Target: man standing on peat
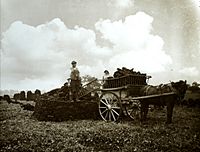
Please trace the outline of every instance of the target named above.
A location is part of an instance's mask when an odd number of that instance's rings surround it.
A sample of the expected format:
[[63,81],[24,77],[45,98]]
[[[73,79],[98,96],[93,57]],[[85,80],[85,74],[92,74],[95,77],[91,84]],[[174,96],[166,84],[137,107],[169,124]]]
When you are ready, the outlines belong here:
[[78,94],[81,84],[80,72],[79,71],[77,67],[76,68],[77,63],[76,61],[72,61],[71,65],[72,63],[70,78],[71,82],[70,80],[70,89],[71,87],[70,92],[70,100],[78,101]]

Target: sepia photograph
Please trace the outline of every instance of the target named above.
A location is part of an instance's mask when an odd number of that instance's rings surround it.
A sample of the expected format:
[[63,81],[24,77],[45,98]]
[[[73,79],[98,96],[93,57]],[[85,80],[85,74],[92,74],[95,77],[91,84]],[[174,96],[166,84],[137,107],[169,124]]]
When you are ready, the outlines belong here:
[[0,44],[0,152],[118,152],[190,152],[200,151],[200,0],[32,0],[0,0],[0,31],[1,35]]

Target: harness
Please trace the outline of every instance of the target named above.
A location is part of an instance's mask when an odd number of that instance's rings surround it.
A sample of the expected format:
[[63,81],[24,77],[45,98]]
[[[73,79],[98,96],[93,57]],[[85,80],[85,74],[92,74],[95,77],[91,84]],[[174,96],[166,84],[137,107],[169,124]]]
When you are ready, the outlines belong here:
[[147,87],[144,92],[146,96],[147,95],[149,94],[147,94],[149,89],[151,89],[149,88],[153,86],[149,85],[147,86],[145,87]]

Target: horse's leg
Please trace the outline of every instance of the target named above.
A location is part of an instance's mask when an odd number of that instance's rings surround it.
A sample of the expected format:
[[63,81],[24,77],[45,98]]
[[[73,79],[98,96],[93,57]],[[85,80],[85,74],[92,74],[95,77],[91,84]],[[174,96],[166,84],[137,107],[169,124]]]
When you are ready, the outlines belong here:
[[141,113],[140,111],[141,117],[141,121],[145,121],[146,119],[146,113],[148,112],[145,112],[149,109],[147,107],[149,106],[145,103],[144,102],[143,100],[141,103]]
[[148,110],[149,106],[150,105],[146,104],[144,110],[144,120],[148,119],[147,118]]
[[140,117],[142,118],[139,120],[143,121],[144,119],[144,103],[141,102]]
[[165,123],[169,124],[172,123],[172,118],[174,105],[174,101],[171,101],[166,103],[167,105],[167,122]]

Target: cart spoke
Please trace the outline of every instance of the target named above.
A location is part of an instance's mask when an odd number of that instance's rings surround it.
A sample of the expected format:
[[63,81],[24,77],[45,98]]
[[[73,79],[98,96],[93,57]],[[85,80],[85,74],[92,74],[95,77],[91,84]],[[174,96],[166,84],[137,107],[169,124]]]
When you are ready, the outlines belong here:
[[108,100],[106,99],[108,98],[103,99],[105,100],[106,104],[109,104]]
[[110,111],[114,120],[115,122],[116,120],[116,119],[113,113],[113,111]]
[[106,106],[104,107],[100,107],[98,108],[103,109],[108,108]]
[[117,102],[117,100],[115,96],[112,96],[111,101],[113,103]]
[[120,107],[112,107],[112,109],[120,109]]
[[112,110],[118,117],[119,115],[120,114],[113,109]]
[[133,106],[125,107],[127,115],[132,119],[135,120],[137,118],[139,118],[140,110],[138,106],[137,108],[134,104]]
[[110,97],[109,98],[109,103],[113,103],[114,96]]
[[135,110],[132,109],[128,110],[130,114],[131,115],[134,111]]
[[111,113],[112,112],[108,111],[109,115],[109,121],[111,121]]
[[101,102],[102,103],[107,106],[107,105],[102,99]]
[[107,98],[107,103],[110,104],[111,103],[109,98]]
[[106,121],[107,120],[108,114],[109,113],[108,110],[105,116]]
[[105,109],[101,114],[102,115],[109,109]]

